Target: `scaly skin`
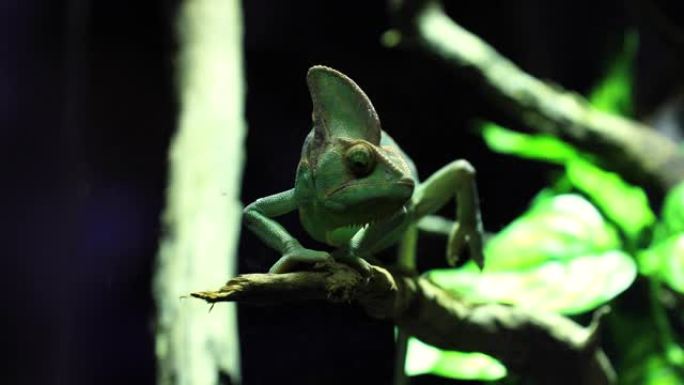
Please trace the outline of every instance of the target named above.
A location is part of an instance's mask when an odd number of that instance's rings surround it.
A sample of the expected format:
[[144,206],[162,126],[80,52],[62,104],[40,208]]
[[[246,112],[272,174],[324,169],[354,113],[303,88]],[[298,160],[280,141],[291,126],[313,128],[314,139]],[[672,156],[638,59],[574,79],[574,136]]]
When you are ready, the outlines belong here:
[[[294,188],[280,193],[256,200],[244,209],[244,218],[247,225],[262,241],[283,255],[270,270],[274,273],[290,272],[297,263],[313,263],[333,257],[351,265],[364,274],[371,270],[365,259],[382,249],[397,243],[407,231],[413,231],[418,220],[435,212],[455,196],[458,204],[458,220],[450,232],[447,245],[447,261],[453,266],[464,246],[468,244],[471,258],[481,267],[483,266],[482,240],[483,232],[474,177],[474,168],[465,160],[453,161],[419,184],[412,161],[381,128],[379,119],[368,97],[351,79],[336,70],[322,66],[314,66],[308,71],[307,82],[313,103],[313,129],[306,138],[297,170]],[[312,238],[337,248],[332,253],[305,248],[278,223],[273,218],[298,209],[302,225]],[[409,268],[416,265],[413,261],[403,261]]]

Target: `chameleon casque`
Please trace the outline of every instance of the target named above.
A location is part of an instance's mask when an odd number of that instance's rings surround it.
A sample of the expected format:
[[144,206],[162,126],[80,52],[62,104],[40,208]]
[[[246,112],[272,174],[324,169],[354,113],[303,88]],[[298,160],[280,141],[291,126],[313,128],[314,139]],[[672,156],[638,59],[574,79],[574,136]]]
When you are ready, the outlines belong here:
[[[382,130],[378,116],[369,99],[357,84],[341,72],[325,66],[314,66],[307,72],[307,84],[313,104],[313,128],[305,139],[293,189],[259,199],[244,208],[244,219],[249,229],[268,245],[283,255],[269,270],[273,273],[281,273],[293,270],[298,263],[314,263],[332,258],[350,265],[362,273],[370,273],[370,266],[366,260],[382,249],[397,243],[410,231],[417,231],[418,221],[436,212],[454,196],[457,201],[457,222],[450,228],[447,244],[447,261],[453,266],[466,243],[469,247],[469,255],[479,266],[483,266],[482,238],[483,232],[473,168],[466,160],[452,161],[420,184],[414,164],[389,135]],[[301,223],[310,236],[335,248],[332,252],[313,250],[304,247],[272,218],[288,213],[298,209]],[[405,261],[406,268],[412,268],[412,261]]]

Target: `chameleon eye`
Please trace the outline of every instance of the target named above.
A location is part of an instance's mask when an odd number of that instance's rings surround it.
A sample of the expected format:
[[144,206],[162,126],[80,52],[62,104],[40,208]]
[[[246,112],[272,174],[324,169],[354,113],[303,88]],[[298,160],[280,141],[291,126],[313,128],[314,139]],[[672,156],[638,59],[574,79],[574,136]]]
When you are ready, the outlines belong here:
[[373,169],[375,165],[375,157],[373,152],[369,145],[365,143],[359,143],[350,147],[345,153],[345,159],[349,169],[353,172],[356,177],[363,177],[369,174]]

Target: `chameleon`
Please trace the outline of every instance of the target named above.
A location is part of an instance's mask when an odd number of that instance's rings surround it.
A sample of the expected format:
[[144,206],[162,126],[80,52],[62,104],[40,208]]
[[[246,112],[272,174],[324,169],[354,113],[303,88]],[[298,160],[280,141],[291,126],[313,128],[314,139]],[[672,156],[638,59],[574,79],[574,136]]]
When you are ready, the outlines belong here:
[[[418,227],[420,221],[431,216],[454,197],[457,204],[457,218],[448,231],[446,254],[447,263],[453,266],[467,244],[469,255],[481,269],[485,263],[482,249],[483,229],[475,180],[475,170],[467,160],[456,160],[444,166],[424,181],[420,183],[414,163],[388,134],[382,129],[378,115],[369,98],[355,82],[341,72],[326,66],[316,65],[307,70],[306,80],[313,106],[311,131],[305,138],[295,176],[294,187],[285,191],[258,199],[244,208],[243,216],[246,226],[267,245],[280,253],[281,257],[270,269],[269,273],[282,273],[293,271],[300,264],[312,264],[333,259],[349,265],[363,274],[370,274],[371,268],[368,260],[381,250],[397,244]],[[273,218],[298,210],[300,221],[305,231],[314,239],[333,247],[333,251],[307,249]],[[403,261],[405,269],[415,268],[415,261]]]

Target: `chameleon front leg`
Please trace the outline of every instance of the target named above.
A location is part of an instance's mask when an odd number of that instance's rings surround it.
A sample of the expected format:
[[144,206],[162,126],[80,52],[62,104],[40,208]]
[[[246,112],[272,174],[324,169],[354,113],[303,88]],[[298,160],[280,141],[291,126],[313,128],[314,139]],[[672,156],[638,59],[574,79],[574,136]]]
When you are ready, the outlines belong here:
[[451,197],[455,195],[457,204],[457,221],[452,228],[449,235],[447,245],[447,262],[454,266],[463,247],[468,244],[471,257],[481,269],[484,265],[483,248],[483,229],[475,180],[475,170],[466,160],[458,160],[448,164],[436,172],[417,187],[411,202],[410,210],[414,220],[417,221],[427,215],[432,214],[445,205]]
[[342,247],[333,252],[333,257],[351,266],[365,276],[369,276],[371,272],[371,266],[365,259],[369,257],[399,241],[410,224],[410,219],[404,207],[392,216],[379,220],[356,232],[346,247]]
[[326,252],[313,250],[302,247],[298,240],[291,236],[284,227],[271,218],[286,214],[297,209],[298,204],[295,198],[294,189],[258,199],[243,210],[243,218],[248,228],[270,247],[278,251],[283,256],[269,269],[270,273],[281,273],[291,271],[296,264],[300,262],[312,263],[326,260],[330,258],[330,254]]

